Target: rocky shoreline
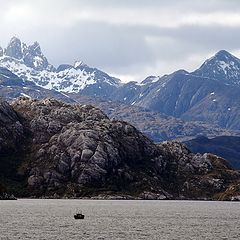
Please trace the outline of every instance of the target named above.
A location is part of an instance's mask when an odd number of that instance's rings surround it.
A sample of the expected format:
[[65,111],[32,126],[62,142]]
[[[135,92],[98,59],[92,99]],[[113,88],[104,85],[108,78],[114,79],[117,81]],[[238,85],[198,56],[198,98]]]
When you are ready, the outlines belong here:
[[3,193],[0,195],[0,200],[17,200],[17,199],[13,194]]

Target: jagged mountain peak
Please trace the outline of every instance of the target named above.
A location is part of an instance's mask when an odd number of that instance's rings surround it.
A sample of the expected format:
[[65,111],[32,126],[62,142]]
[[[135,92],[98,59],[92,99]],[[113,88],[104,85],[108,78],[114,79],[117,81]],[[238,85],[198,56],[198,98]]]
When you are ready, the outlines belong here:
[[25,80],[32,81],[38,86],[51,90],[55,90],[61,92],[73,93],[84,92],[88,95],[101,96],[106,96],[120,85],[120,80],[110,76],[106,73],[94,67],[90,67],[82,61],[77,61],[74,65],[66,64],[60,64],[57,69],[50,64],[44,55],[38,42],[28,45],[22,42],[19,38],[13,37],[2,55],[0,50],[0,66],[7,68],[19,77]]
[[20,39],[14,36],[15,37],[12,37],[9,43],[4,52],[5,55],[11,57],[12,57],[19,60],[23,58],[22,43]]
[[41,50],[40,44],[37,42],[35,42],[27,47],[26,48],[24,52],[24,61],[26,65],[36,70],[42,71],[43,70],[48,70],[53,69],[53,66],[49,64],[48,60],[47,59],[44,55]]
[[75,61],[74,65],[74,69],[75,67],[76,69],[82,67],[90,67],[82,61]]
[[210,78],[227,84],[240,85],[240,59],[239,59],[227,51],[225,50],[220,50],[212,57],[207,60],[202,64],[200,68],[193,72],[194,75]]
[[29,50],[30,50],[36,54],[37,55],[42,55],[42,53],[40,45],[36,40],[33,44],[28,46]]
[[0,57],[6,57],[6,60],[2,59],[3,63],[5,61],[9,61],[9,58],[15,61],[15,60],[20,61],[28,67],[30,67],[36,70],[42,71],[43,70],[48,70],[53,69],[53,66],[49,64],[47,59],[43,54],[41,50],[41,48],[38,42],[34,42],[33,44],[29,45],[23,42],[18,38],[14,36],[10,40],[9,44],[7,46],[3,52],[0,48],[0,52]]
[[14,36],[10,39],[10,40],[7,47],[10,47],[18,45],[21,46],[21,42],[22,43],[20,39],[18,37]]

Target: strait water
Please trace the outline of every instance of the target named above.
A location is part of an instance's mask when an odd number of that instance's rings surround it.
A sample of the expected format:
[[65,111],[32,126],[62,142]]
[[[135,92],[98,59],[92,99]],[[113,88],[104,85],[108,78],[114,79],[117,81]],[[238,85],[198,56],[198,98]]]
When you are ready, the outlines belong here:
[[[0,201],[0,240],[15,239],[50,239],[58,240],[62,239],[66,240],[71,239],[128,239],[126,240],[135,239],[177,239],[185,240],[192,239],[240,239],[240,203],[232,202],[167,201],[129,201],[75,200],[39,200],[22,199],[15,201]],[[85,216],[85,220],[76,220],[72,217],[77,209],[81,209]]]

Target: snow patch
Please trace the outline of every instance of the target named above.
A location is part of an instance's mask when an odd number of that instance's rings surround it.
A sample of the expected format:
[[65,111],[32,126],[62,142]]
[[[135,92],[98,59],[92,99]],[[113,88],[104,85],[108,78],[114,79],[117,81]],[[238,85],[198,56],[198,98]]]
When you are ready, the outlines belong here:
[[35,56],[33,62],[34,66],[37,68],[37,67],[42,66],[43,62],[43,59],[41,57],[37,56]]
[[[51,90],[55,90],[60,92],[71,93],[77,93],[81,91],[88,86],[95,84],[99,82],[108,84],[114,86],[118,86],[119,82],[110,77],[104,75],[104,73],[100,73],[100,77],[95,75],[96,69],[92,69],[86,66],[86,68],[78,69],[73,68],[64,70],[59,72],[46,70],[39,71],[25,65],[24,61],[8,57],[4,56],[0,58],[0,66],[5,67],[22,79],[34,82],[38,86]],[[43,63],[43,58],[36,56],[34,59],[34,66],[37,67]],[[83,65],[83,61],[75,62],[75,67]],[[101,86],[98,88],[101,89]]]
[[82,65],[83,63],[84,65],[83,61],[76,61],[74,64],[74,68],[76,68]]
[[32,97],[24,93],[21,93],[19,94],[25,97],[31,98]]

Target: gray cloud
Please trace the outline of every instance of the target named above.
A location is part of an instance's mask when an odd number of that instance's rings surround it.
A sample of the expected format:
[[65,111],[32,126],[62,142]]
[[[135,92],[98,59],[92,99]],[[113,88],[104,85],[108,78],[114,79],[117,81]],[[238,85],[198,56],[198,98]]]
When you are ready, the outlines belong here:
[[62,63],[72,63],[76,60],[83,60],[88,64],[104,70],[114,75],[122,77],[124,81],[131,80],[140,80],[149,75],[161,75],[182,68],[192,70],[200,65],[204,59],[219,50],[224,49],[234,52],[239,52],[240,28],[240,2],[236,0],[210,0],[206,1],[174,0],[163,1],[159,0],[132,0],[128,1],[104,0],[54,0],[50,1],[44,0],[24,0],[20,1],[14,0],[0,0],[0,28],[1,34],[0,45],[6,45],[11,36],[15,35],[28,43],[39,41],[45,54],[54,65]]

